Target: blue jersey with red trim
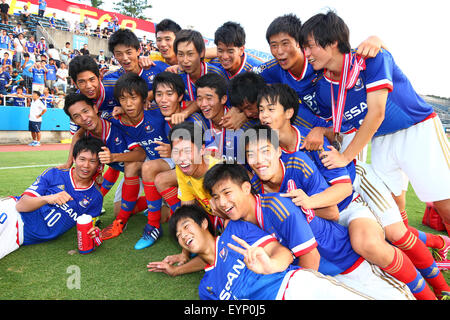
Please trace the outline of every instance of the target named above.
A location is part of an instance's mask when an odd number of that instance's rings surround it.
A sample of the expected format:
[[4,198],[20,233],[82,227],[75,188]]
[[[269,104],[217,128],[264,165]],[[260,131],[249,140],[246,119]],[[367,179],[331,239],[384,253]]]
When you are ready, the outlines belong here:
[[259,246],[263,247],[276,239],[253,224],[245,221],[237,220],[239,221],[230,221],[221,235],[216,238],[216,257],[213,265],[208,265],[205,269],[205,273],[199,285],[199,297],[203,300],[240,300],[244,299],[255,300],[273,300],[277,298],[280,290],[285,291],[282,287],[283,282],[289,271],[299,268],[291,265],[285,271],[277,273],[264,275],[255,273],[247,268],[243,260],[243,256],[228,247],[228,242],[239,247],[242,246],[232,239],[233,234],[245,241],[251,246]]
[[217,67],[222,70],[222,71],[226,76],[226,80],[230,80],[237,75],[241,73],[252,71],[255,67],[257,67],[263,63],[259,60],[245,52],[244,53],[241,57],[242,61],[239,69],[233,76],[230,72],[223,68],[218,58],[215,58],[209,61],[208,63]]
[[[197,90],[194,82],[193,82],[188,74],[184,72],[177,73],[181,76],[184,82],[185,86],[185,92],[183,100],[186,101],[192,101],[196,100],[196,90]],[[201,76],[202,76],[210,72],[218,74],[224,78],[225,79],[227,79],[225,72],[216,65],[211,64],[206,62],[202,62],[201,65],[202,70],[201,71]]]
[[[314,215],[313,211],[297,207],[291,200],[272,193],[258,194],[259,202],[257,202],[256,218],[260,227],[270,233],[275,234],[279,242],[291,250],[297,258],[316,247],[321,256],[319,268],[320,272],[327,275],[335,275],[343,272],[353,266],[360,257],[352,248],[347,228],[333,221],[326,220]],[[286,172],[279,192],[284,193],[300,187],[307,194],[327,187],[322,179],[319,186],[311,186],[304,180],[305,169],[298,166],[305,163],[292,158],[285,163]],[[253,177],[252,186],[257,190],[264,191],[258,178]],[[308,231],[305,227],[305,223],[309,225]],[[284,206],[285,210],[277,211]],[[293,264],[298,264],[297,259]],[[312,237],[309,231],[312,230]]]
[[159,141],[168,144],[170,143],[167,136],[165,126],[166,126],[166,122],[158,107],[154,107],[144,111],[143,117],[139,123],[135,125],[128,125],[123,123],[120,119],[118,120],[111,117],[108,120],[120,129],[127,144],[128,148],[130,150],[140,145],[146,152],[147,159],[152,160],[160,158],[159,153],[154,149],[159,146],[155,141]]
[[[359,128],[367,113],[367,94],[375,90],[386,89],[389,91],[386,103],[384,119],[374,136],[389,134],[409,127],[422,121],[433,114],[433,108],[420,97],[413,88],[410,82],[397,65],[392,56],[387,50],[382,50],[376,57],[365,59],[366,68],[360,72],[359,77],[355,85],[350,89],[347,92],[342,123],[357,129]],[[339,83],[328,78],[324,75],[317,81],[315,98],[320,115],[330,120],[332,116],[331,103],[331,91],[330,87],[333,83],[334,97],[337,99],[339,87]]]
[[[109,149],[111,153],[122,153],[129,152],[127,142],[123,136],[122,132],[118,127],[113,125],[107,119],[100,118],[102,125],[102,136],[98,137],[94,136],[91,132],[87,131],[86,135],[92,136],[97,138],[101,138],[105,145]],[[124,170],[124,162],[114,162],[107,165],[111,167],[116,170],[123,172]]]
[[83,214],[88,214],[95,218],[100,215],[103,201],[103,197],[98,187],[94,181],[88,188],[77,188],[73,179],[73,172],[74,168],[66,169],[49,168],[40,175],[36,179],[32,185],[26,189],[23,195],[28,195],[33,197],[50,195],[65,191],[74,198],[62,205],[53,204],[47,204],[34,211],[28,212],[20,212],[24,225],[23,229],[24,235],[23,245],[35,244],[54,239],[58,237],[76,225],[76,219]]
[[[356,175],[356,171],[354,163],[350,162],[346,167],[329,169],[323,165],[320,157],[322,151],[312,151],[302,150],[314,163],[320,173],[330,185],[341,183],[353,183]],[[300,151],[300,147],[303,143],[304,139],[311,130],[303,126],[293,125],[293,127],[297,133],[296,151],[294,153]],[[354,198],[354,192],[339,203],[338,207],[340,211],[344,210]],[[286,150],[282,147],[282,152],[281,159],[286,162],[291,157],[293,153]],[[326,137],[324,137],[324,141],[323,150],[329,150],[330,143]]]

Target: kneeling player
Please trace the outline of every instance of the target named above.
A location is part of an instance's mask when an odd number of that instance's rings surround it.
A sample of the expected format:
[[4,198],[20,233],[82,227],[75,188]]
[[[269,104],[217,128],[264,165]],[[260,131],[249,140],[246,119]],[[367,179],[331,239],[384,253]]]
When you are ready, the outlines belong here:
[[21,246],[39,243],[55,239],[76,225],[76,218],[86,213],[96,218],[101,213],[103,197],[94,179],[100,165],[98,154],[103,144],[100,140],[89,137],[84,137],[77,142],[73,149],[74,167],[67,169],[48,168],[35,181],[21,196],[8,198],[0,201],[0,259]]

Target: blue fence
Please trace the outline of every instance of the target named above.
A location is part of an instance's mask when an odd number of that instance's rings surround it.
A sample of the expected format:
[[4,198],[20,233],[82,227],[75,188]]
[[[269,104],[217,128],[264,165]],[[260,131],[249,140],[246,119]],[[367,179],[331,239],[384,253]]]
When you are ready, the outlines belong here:
[[[28,131],[28,126],[29,108],[27,107],[0,106],[0,131]],[[46,113],[43,116],[41,128],[42,131],[68,131],[70,119],[69,118],[62,109],[48,108]]]

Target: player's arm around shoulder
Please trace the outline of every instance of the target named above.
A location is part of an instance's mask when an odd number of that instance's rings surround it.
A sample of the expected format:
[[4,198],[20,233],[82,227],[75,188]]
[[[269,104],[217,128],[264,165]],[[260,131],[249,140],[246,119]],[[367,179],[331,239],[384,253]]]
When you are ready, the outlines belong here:
[[27,194],[23,195],[16,204],[16,210],[20,212],[29,212],[34,211],[38,209],[47,204],[56,204],[61,205],[73,199],[72,196],[65,191],[62,191],[58,193],[42,196],[35,197]]

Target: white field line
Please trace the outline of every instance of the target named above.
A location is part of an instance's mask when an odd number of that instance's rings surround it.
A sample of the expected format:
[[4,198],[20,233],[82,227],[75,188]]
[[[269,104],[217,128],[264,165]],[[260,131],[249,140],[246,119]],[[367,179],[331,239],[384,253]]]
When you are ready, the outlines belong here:
[[13,169],[31,168],[38,167],[52,167],[60,165],[61,164],[41,164],[37,165],[30,165],[22,166],[4,167],[0,167],[0,170]]

